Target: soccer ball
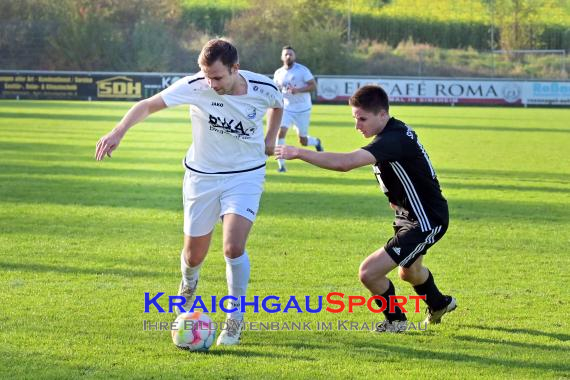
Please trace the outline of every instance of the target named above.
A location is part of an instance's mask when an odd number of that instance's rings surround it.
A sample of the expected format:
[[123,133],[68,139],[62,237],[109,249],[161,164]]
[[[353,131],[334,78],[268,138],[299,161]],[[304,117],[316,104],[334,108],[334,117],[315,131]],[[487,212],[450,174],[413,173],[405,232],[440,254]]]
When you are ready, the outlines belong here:
[[207,351],[215,340],[216,334],[216,328],[213,322],[207,315],[198,311],[196,312],[189,312],[180,314],[175,321],[175,325],[171,332],[173,342],[177,347],[193,351]]

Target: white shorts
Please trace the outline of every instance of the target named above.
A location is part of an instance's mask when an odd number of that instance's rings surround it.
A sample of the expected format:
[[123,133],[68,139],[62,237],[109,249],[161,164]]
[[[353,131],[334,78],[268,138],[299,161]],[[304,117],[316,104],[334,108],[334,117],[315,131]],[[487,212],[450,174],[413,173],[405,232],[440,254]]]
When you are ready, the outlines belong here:
[[265,167],[242,173],[219,175],[202,174],[186,170],[183,185],[184,224],[183,230],[186,235],[195,237],[205,235],[211,232],[219,219],[226,214],[237,214],[253,222],[256,218],[265,179]]
[[297,130],[298,135],[305,138],[308,134],[308,132],[310,121],[311,110],[303,112],[290,112],[284,111],[281,124],[281,128],[289,128],[294,125]]

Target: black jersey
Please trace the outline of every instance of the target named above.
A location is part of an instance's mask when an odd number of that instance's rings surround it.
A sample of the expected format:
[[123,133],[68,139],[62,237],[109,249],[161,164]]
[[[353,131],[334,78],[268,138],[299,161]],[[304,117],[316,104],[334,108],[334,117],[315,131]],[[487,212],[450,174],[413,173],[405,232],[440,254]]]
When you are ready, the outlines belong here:
[[418,221],[423,231],[427,231],[439,225],[447,225],[449,219],[447,202],[442,194],[440,186],[430,160],[425,150],[419,141],[415,132],[403,122],[392,117],[382,131],[374,139],[370,144],[362,148],[368,151],[375,157],[377,161],[373,169],[380,186],[390,202],[407,211],[409,219]]

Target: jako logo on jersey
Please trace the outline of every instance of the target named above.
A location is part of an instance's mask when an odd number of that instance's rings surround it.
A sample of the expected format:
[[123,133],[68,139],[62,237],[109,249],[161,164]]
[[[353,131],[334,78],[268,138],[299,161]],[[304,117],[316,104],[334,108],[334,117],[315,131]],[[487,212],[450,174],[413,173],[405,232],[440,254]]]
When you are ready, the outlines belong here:
[[214,106],[219,107],[223,107],[224,105],[223,103],[217,102],[212,102],[211,105]]
[[255,215],[255,212],[249,208],[247,208],[246,211],[252,213],[250,214]]
[[235,120],[231,119],[229,120],[211,115],[209,115],[209,121],[210,127],[215,129],[221,132],[233,134],[239,136],[250,136],[244,129],[242,122],[240,121],[235,125]]

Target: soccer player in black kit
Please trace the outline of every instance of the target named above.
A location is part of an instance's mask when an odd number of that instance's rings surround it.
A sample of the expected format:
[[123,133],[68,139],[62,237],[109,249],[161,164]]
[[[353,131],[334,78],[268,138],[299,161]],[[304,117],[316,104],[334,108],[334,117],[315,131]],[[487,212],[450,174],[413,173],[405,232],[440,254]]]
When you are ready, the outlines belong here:
[[[387,301],[395,292],[393,283],[385,276],[398,266],[400,279],[411,283],[417,295],[425,295],[428,308],[426,323],[439,323],[443,315],[456,309],[456,298],[441,294],[430,271],[422,264],[423,256],[446,232],[449,221],[448,206],[427,153],[419,141],[415,132],[403,122],[390,116],[388,96],[380,86],[367,85],[358,89],[349,100],[356,123],[355,128],[366,138],[375,137],[370,144],[349,153],[317,152],[289,146],[276,146],[276,158],[299,159],[322,168],[339,171],[347,171],[367,165],[371,165],[381,188],[395,212],[394,230],[395,234],[384,246],[367,257],[362,263],[359,270],[360,280],[373,295],[382,295]],[[397,306],[392,314],[387,307],[384,313],[386,320],[377,330],[386,332],[388,323],[406,321],[406,316]]]

